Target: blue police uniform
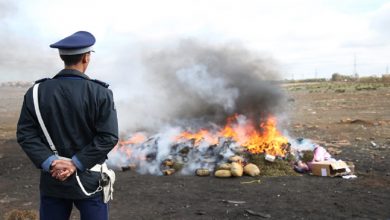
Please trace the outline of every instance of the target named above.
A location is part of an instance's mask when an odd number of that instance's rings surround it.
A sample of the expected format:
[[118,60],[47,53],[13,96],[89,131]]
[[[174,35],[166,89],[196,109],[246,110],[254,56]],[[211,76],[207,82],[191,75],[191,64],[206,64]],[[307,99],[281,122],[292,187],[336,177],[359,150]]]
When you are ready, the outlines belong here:
[[[63,69],[51,79],[43,79],[36,82],[40,83],[39,90],[39,106],[43,120],[56,147],[59,156],[71,158],[77,168],[78,174],[85,188],[89,193],[94,191],[99,187],[100,173],[88,170],[95,165],[104,163],[110,150],[115,146],[118,140],[118,126],[116,110],[114,104],[112,91],[108,89],[108,84],[97,80],[92,80],[86,75],[74,69]],[[101,191],[91,196],[85,195],[78,184],[74,174],[64,181],[60,181],[52,177],[49,172],[52,161],[58,158],[49,147],[48,143],[38,121],[34,108],[32,87],[26,92],[17,128],[17,139],[22,148],[37,168],[41,169],[40,188],[41,196],[40,219],[69,219],[73,204],[80,210],[81,219],[108,219],[108,205],[103,202]],[[92,51],[95,40],[94,36],[88,32],[80,31],[49,46],[59,49],[60,55],[73,55],[86,53]]]

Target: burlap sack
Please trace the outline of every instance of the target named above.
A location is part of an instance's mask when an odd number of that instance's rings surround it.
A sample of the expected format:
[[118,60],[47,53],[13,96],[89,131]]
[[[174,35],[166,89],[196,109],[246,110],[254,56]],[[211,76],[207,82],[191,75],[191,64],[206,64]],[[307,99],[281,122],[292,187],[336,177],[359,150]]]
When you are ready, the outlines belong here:
[[231,168],[231,164],[227,163],[221,163],[223,164],[219,164],[216,169],[217,170],[229,170],[230,172]]
[[209,176],[210,174],[210,173],[209,169],[205,168],[200,168],[196,170],[196,175],[199,176]]
[[250,163],[248,164],[244,167],[244,173],[247,175],[252,176],[256,176],[260,175],[260,170],[257,165]]
[[232,176],[234,176],[239,177],[243,175],[243,168],[241,164],[242,163],[237,162],[233,162],[231,165],[231,172]]
[[222,178],[226,178],[231,177],[231,171],[229,170],[217,170],[214,175],[217,177]]
[[229,157],[229,162],[236,162],[240,163],[244,162],[244,158],[240,156],[236,155]]

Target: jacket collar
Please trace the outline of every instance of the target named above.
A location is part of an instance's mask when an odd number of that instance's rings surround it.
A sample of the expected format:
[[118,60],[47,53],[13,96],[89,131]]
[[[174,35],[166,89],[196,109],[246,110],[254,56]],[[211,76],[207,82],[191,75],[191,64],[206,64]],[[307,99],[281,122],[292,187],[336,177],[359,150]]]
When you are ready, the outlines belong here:
[[78,77],[89,80],[90,78],[85,74],[77,70],[73,69],[64,69],[59,72],[59,73],[54,76],[54,78],[63,77]]

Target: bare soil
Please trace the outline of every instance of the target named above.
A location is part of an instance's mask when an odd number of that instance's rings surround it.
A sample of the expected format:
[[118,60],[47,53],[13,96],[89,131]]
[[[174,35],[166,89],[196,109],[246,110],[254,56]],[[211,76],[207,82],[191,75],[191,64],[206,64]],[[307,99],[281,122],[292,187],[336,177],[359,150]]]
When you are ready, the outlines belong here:
[[[348,83],[334,84],[292,84],[283,86],[289,95],[289,131],[291,136],[312,139],[322,143],[327,147],[339,152],[334,158],[355,162],[358,179],[346,180],[341,178],[319,177],[309,175],[276,177],[249,177],[222,179],[211,177],[181,176],[158,176],[140,175],[132,171],[118,172],[114,198],[110,205],[111,219],[260,219],[264,218],[277,219],[390,219],[390,87],[382,85],[371,89],[365,85],[360,89]],[[34,167],[16,142],[15,137],[16,124],[26,87],[1,86],[0,92],[0,219],[12,209],[29,210],[39,210],[39,171]],[[77,211],[73,212],[72,219],[78,219]]]

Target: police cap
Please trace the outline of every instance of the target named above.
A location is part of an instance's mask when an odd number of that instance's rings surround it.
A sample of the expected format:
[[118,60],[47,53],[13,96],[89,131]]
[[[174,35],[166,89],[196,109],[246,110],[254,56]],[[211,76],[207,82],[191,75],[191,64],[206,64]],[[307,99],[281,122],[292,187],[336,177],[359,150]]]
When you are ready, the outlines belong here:
[[81,54],[93,51],[93,50],[92,46],[95,44],[96,40],[94,36],[90,33],[86,31],[79,31],[55,43],[50,45],[51,48],[55,48],[59,49],[59,54],[62,55],[72,55]]

